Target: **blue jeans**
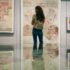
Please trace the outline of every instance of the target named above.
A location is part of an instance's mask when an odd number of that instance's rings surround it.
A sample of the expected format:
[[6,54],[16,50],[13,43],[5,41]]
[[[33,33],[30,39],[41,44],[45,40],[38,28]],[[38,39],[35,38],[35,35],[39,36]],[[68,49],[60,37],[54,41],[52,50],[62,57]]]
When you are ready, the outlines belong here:
[[[41,51],[43,50],[43,34],[42,30],[40,30],[35,28],[34,27],[32,32],[34,44],[33,45],[33,51],[37,51],[37,36],[39,39],[39,46],[38,51],[42,50]],[[42,56],[42,51],[41,54]]]

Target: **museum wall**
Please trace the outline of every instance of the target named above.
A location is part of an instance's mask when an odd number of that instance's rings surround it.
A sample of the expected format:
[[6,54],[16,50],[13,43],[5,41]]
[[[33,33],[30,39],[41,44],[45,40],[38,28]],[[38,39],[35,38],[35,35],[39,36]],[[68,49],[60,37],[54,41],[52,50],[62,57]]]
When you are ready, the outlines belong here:
[[[12,34],[8,34],[10,33],[6,34],[2,33],[4,34],[0,34],[0,45],[9,45],[13,46],[14,56],[16,57],[14,58],[15,64],[14,68],[15,66],[15,70],[20,70],[21,65],[20,67],[21,63],[20,65],[20,59],[21,53],[20,55],[21,49],[20,51],[21,48],[20,41],[21,43],[20,38],[20,33],[21,35],[20,27],[21,25],[20,20],[21,20],[19,12],[20,14],[21,10],[20,6],[21,6],[20,0],[13,0],[15,1],[14,4],[15,2],[14,6],[15,4],[14,9],[15,7],[14,13],[15,17],[14,18],[14,33]],[[62,1],[61,4],[60,18],[60,70],[67,70],[65,66],[66,60],[66,50],[70,48],[70,34],[68,33],[66,33],[66,2],[64,1]],[[67,15],[70,15],[70,11],[69,6],[70,8],[70,2],[67,3],[67,8],[68,12],[67,10]]]
[[21,2],[20,0],[13,0],[15,1],[14,4],[14,10],[15,8],[14,13],[14,30],[13,34],[7,33],[9,34],[5,33],[0,33],[0,45],[9,45],[13,47],[14,54],[13,52],[14,56],[14,64],[15,62],[14,67],[15,69],[13,70],[20,70],[20,64],[21,66],[20,61],[20,47],[21,49],[20,44],[20,32],[21,34],[20,29],[20,23],[21,25],[20,20],[20,16],[21,8],[20,10]]
[[[67,49],[70,49],[70,33],[67,33]],[[69,10],[70,6],[70,1],[68,1],[67,4],[67,16],[70,16],[70,8]]]
[[66,2],[64,1],[62,2],[61,3],[61,7],[60,11],[61,9],[60,14],[60,70],[65,70],[65,66],[66,56]]
[[67,57],[66,56],[67,49],[70,49],[70,35],[68,31],[67,33],[66,26],[66,17],[69,16],[70,16],[70,8],[69,10],[70,5],[70,1],[63,1],[61,2],[61,6],[60,19],[60,44],[61,42],[60,46],[61,44],[60,49],[60,70],[68,70],[67,66],[66,68],[66,64],[67,60],[66,62],[67,58],[66,60]]

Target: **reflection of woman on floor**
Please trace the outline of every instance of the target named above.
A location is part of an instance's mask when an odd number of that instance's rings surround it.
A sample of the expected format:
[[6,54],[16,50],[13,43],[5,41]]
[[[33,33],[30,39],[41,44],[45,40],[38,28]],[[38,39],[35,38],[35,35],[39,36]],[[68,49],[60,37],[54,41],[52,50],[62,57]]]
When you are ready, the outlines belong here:
[[[40,56],[38,57],[42,56],[43,52],[43,33],[42,29],[43,31],[43,26],[44,24],[45,18],[42,8],[40,6],[36,6],[35,9],[36,14],[34,16],[33,14],[32,22],[33,28],[32,32],[34,44],[33,45],[33,58],[37,57]],[[37,48],[37,36],[39,39],[39,47],[37,51]]]

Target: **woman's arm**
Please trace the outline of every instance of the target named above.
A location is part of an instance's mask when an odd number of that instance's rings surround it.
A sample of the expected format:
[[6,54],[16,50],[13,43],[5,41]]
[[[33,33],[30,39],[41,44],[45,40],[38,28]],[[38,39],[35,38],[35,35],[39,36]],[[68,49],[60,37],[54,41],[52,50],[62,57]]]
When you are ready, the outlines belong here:
[[33,15],[32,22],[32,23],[30,24],[35,25],[35,15]]

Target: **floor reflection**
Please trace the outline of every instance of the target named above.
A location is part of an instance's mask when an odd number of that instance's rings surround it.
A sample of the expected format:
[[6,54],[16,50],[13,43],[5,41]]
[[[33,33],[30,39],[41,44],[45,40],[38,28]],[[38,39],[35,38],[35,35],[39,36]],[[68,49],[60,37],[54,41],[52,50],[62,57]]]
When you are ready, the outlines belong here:
[[44,68],[45,65],[44,65],[43,52],[43,48],[41,49],[33,49],[33,53],[32,51],[33,57],[32,55],[33,59],[32,64],[32,69],[35,70],[45,70],[45,66]]
[[32,63],[32,69],[35,70],[45,70],[44,60],[40,58],[37,58],[33,60]]
[[33,52],[32,47],[28,47],[33,45],[31,44],[27,44],[24,46],[27,46],[23,48],[23,54],[24,58],[23,56],[24,60],[23,62],[24,68],[24,70],[59,70],[59,53],[58,55],[59,51],[58,53],[58,48],[57,44],[52,45],[50,44],[45,45],[45,47],[43,49],[43,56],[42,57],[36,56],[34,59],[32,55],[34,54],[31,52]]

